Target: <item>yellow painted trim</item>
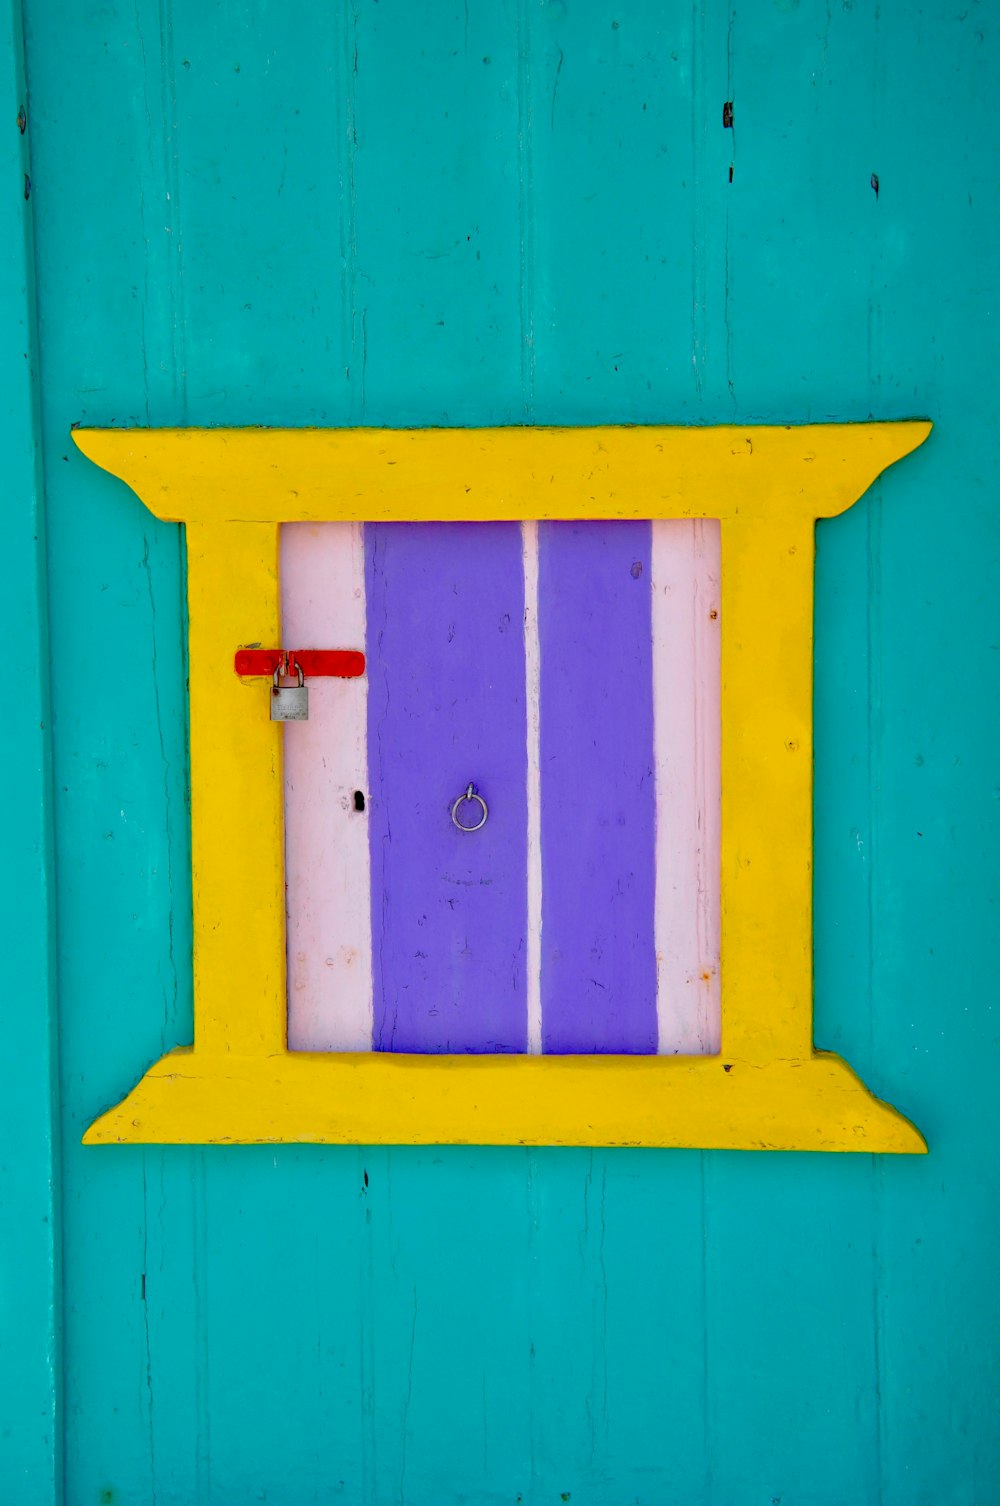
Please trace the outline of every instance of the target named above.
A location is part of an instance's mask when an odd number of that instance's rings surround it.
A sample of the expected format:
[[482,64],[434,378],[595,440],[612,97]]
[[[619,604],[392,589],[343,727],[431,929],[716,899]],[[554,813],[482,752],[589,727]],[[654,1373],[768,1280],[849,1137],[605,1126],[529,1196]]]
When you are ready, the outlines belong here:
[[926,1147],[918,1131],[897,1112],[872,1096],[840,1057],[824,1053],[762,1066],[717,1057],[505,1056],[430,1057],[384,1053],[332,1054],[285,1053],[271,1058],[215,1057],[181,1048],[158,1061],[127,1099],[88,1129],[86,1143],[347,1142],[369,1144],[428,1143],[643,1146],[887,1152],[922,1152]]
[[195,1043],[199,1050],[264,1056],[285,1049],[286,1040],[286,974],[284,876],[283,746],[281,724],[270,722],[267,695],[259,682],[248,688],[233,673],[233,650],[245,643],[280,644],[278,537],[274,524],[233,525],[196,523],[188,524],[188,568]]
[[740,518],[722,523],[722,851],[721,924],[722,1051],[756,1061],[807,1057],[812,1048],[812,719],[814,523],[811,519]]
[[184,522],[392,521],[698,517],[814,518],[835,516],[853,504],[884,469],[923,442],[931,428],[927,422],[776,427],[381,430],[177,429],[75,430],[72,437],[84,454],[128,484],[158,518]]
[[[898,1112],[875,1099],[840,1058],[812,1050],[811,818],[812,624],[814,523],[847,509],[885,467],[923,443],[931,425],[917,422],[788,428],[352,431],[284,430],[76,430],[81,451],[132,486],[152,512],[188,524],[194,925],[195,1048],[172,1052],[149,1070],[134,1092],[90,1128],[87,1143],[258,1141],[585,1144],[892,1151],[925,1150],[921,1136]],[[284,865],[280,728],[270,724],[260,686],[242,686],[232,674],[232,653],[241,643],[279,643],[278,526],[281,521],[572,518],[719,517],[722,521],[723,639],[722,1057],[465,1057],[287,1053],[285,1048]]]

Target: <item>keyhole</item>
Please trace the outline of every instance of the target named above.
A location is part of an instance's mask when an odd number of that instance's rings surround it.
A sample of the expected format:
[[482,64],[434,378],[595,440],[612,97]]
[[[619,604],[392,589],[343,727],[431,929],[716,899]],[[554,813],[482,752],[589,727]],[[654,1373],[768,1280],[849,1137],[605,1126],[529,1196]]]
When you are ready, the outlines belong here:
[[362,791],[356,790],[353,796],[353,802],[355,811],[360,812],[364,812],[365,808],[365,797]]

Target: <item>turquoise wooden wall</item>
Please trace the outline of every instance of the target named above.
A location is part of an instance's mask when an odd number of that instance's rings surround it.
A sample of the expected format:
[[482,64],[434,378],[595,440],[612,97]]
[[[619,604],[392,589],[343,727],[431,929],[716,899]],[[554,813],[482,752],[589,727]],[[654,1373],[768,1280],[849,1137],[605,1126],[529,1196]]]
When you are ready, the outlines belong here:
[[[604,0],[311,0],[4,0],[2,321],[7,675],[6,1040],[3,1069],[0,1499],[32,1506],[361,1503],[367,1506],[557,1506],[988,1506],[1000,1500],[997,1412],[998,1296],[997,702],[998,464],[995,438],[998,22],[988,3],[743,0],[735,6]],[[931,416],[933,437],[842,519],[820,524],[817,574],[816,1033],[927,1133],[928,1158],[514,1149],[82,1149],[82,1129],[191,1025],[182,540],[71,447],[72,423],[353,425],[846,420]],[[29,121],[17,131],[22,12]],[[57,1026],[57,1095],[50,1101],[51,1026]]]

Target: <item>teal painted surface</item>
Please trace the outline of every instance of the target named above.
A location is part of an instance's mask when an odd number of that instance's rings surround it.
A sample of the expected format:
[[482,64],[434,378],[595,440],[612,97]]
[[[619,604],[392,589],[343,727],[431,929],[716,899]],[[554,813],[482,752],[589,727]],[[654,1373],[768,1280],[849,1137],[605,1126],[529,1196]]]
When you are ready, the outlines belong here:
[[21,108],[27,104],[20,4],[7,0],[0,7],[0,93],[4,125],[0,140],[0,336],[4,358],[0,370],[0,439],[4,460],[0,500],[6,576],[0,598],[0,636],[7,664],[7,709],[0,758],[5,793],[0,893],[6,940],[0,1012],[5,1036],[0,1068],[0,1498],[56,1506],[61,1501],[60,1326],[58,1127],[55,1118],[55,995],[52,875],[51,764],[43,490],[39,427],[31,177],[31,126]]
[[[744,1506],[989,1506],[997,1497],[997,1093],[997,650],[998,468],[994,438],[997,29],[990,8],[750,0],[736,9],[535,0],[474,6],[363,0],[354,5],[26,0],[50,572],[63,1164],[66,1503],[178,1503],[540,1503]],[[844,518],[820,525],[818,566],[816,1032],[927,1132],[928,1159],[635,1152],[88,1149],[78,1136],[162,1048],[191,1035],[182,541],[71,449],[70,423],[451,423],[857,419],[928,414],[936,432]],[[81,648],[104,669],[98,698]],[[28,1055],[44,1102],[44,1055]]]

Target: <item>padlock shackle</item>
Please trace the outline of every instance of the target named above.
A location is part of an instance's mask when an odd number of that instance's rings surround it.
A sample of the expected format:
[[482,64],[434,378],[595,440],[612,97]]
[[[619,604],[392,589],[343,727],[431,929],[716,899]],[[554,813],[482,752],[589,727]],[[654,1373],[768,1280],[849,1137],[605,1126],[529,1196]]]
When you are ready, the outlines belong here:
[[290,676],[294,669],[297,674],[298,688],[303,688],[305,681],[304,671],[297,660],[293,659],[283,668],[281,663],[275,668],[272,679],[272,689],[275,693],[280,687],[279,680],[283,672]]

